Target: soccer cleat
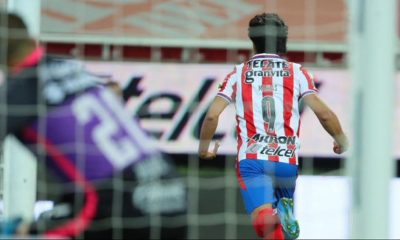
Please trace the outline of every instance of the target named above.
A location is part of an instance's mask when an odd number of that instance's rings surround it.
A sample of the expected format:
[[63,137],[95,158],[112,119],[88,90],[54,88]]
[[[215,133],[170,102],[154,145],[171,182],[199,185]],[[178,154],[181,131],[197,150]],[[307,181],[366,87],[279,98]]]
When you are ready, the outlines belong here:
[[22,222],[22,218],[18,217],[19,218],[8,219],[10,220],[4,220],[0,222],[0,239],[3,239],[3,237],[10,236],[14,235],[15,234],[18,227]]
[[290,239],[297,239],[299,235],[300,231],[299,225],[297,220],[295,218],[293,212],[293,199],[287,198],[281,198],[278,203],[277,206],[277,211],[285,236],[285,238]]

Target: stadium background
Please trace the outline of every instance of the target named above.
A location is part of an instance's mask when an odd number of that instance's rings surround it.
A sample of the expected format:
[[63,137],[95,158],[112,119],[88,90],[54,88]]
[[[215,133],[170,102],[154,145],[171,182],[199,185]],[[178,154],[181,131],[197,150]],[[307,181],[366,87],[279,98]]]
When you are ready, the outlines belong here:
[[[167,0],[118,0],[114,1],[100,0],[41,0],[40,39],[48,53],[76,57],[85,61],[90,71],[110,77],[121,84],[128,99],[127,109],[158,142],[160,147],[173,158],[181,173],[187,177],[189,188],[189,238],[231,238],[256,238],[244,209],[235,177],[235,152],[233,112],[231,108],[221,119],[218,135],[222,143],[220,155],[213,161],[200,161],[196,155],[198,127],[205,112],[216,91],[218,84],[233,67],[251,56],[251,46],[246,36],[248,20],[256,14],[263,12],[278,12],[289,25],[289,51],[286,57],[291,61],[302,63],[314,73],[321,95],[343,121],[345,130],[350,130],[349,108],[350,94],[350,75],[348,70],[347,41],[348,14],[345,0],[310,0],[232,0],[228,1],[218,0],[181,1]],[[302,225],[301,238],[316,238],[320,237],[343,238],[348,236],[347,216],[349,191],[344,178],[344,158],[331,154],[331,139],[323,130],[318,121],[309,110],[304,108],[302,118],[300,170],[296,212]],[[338,210],[325,208],[332,203],[342,207]],[[399,139],[396,139],[396,157],[400,156]],[[391,236],[400,236],[399,230],[392,228]],[[398,196],[393,196],[393,202],[400,200]],[[393,187],[398,189],[400,185],[397,181]],[[399,167],[397,163],[397,176],[399,176]],[[398,107],[396,116],[400,116]],[[398,122],[396,132],[400,130]],[[394,211],[400,213],[398,208]]]

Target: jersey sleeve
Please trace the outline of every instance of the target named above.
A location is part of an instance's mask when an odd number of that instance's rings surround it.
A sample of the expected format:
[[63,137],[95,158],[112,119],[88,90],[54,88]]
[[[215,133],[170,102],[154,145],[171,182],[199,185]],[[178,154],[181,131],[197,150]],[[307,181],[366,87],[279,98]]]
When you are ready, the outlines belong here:
[[300,84],[300,98],[310,94],[314,94],[318,93],[318,90],[315,85],[313,76],[310,74],[308,70],[303,67],[300,67],[300,72],[299,76]]
[[219,90],[217,94],[217,96],[221,97],[230,103],[230,102],[234,101],[236,93],[236,77],[237,79],[236,72],[236,66],[233,71],[228,74],[222,83],[222,84],[219,85]]
[[20,78],[16,79],[8,79],[6,83],[0,87],[0,103],[1,107],[0,116],[0,141],[9,133],[14,134],[31,122],[35,120],[38,115],[39,109],[39,103],[37,95],[38,89],[38,83],[35,78],[29,78],[25,79]]

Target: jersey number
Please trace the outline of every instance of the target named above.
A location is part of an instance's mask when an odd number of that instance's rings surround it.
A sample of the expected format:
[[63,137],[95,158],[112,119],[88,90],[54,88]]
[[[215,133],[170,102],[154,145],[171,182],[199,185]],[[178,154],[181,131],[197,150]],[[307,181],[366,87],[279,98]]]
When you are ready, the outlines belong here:
[[267,96],[262,98],[262,108],[263,118],[264,122],[268,123],[268,130],[269,132],[273,132],[274,131],[275,115],[275,101],[273,97]]
[[[118,138],[116,136],[121,130],[121,126],[113,116],[114,116],[118,119],[119,112],[111,107],[105,107],[103,102],[110,103],[110,98],[115,97],[106,91],[101,91],[98,97],[103,101],[101,101],[93,95],[88,94],[81,96],[74,101],[72,108],[79,123],[83,125],[87,124],[95,118],[98,119],[98,123],[93,129],[91,133],[91,137],[101,152],[112,164],[116,168],[120,169],[128,165],[130,162],[138,157],[139,153],[129,136],[130,135],[125,135]],[[114,107],[118,108],[118,105]]]

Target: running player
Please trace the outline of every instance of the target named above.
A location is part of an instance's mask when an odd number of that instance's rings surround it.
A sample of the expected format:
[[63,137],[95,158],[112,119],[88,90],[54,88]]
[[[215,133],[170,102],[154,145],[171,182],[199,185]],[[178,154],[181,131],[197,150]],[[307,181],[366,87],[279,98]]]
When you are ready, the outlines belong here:
[[293,197],[298,170],[299,133],[300,127],[299,100],[303,100],[315,113],[323,127],[334,139],[333,152],[340,154],[347,150],[348,143],[347,139],[336,116],[318,96],[311,74],[299,64],[289,62],[281,56],[286,53],[288,28],[284,22],[277,14],[263,13],[252,18],[249,23],[248,35],[252,42],[256,55],[246,62],[235,67],[222,83],[218,93],[208,111],[202,126],[200,139],[199,154],[201,158],[214,158],[217,151],[209,152],[209,145],[217,126],[219,116],[230,102],[234,102],[236,109],[238,151],[237,174],[247,212],[252,215],[253,225],[258,236],[266,239],[270,238],[281,239],[285,238],[294,239],[299,236],[299,226],[293,215]]
[[[1,51],[1,65],[7,73],[7,79],[0,89],[0,131],[2,140],[7,134],[13,134],[36,154],[40,164],[46,167],[45,174],[55,182],[47,183],[47,196],[60,192],[51,198],[56,200],[54,209],[42,215],[39,221],[31,224],[18,224],[18,221],[7,221],[2,226],[2,234],[39,234],[45,236],[80,237],[87,239],[147,239],[151,236],[161,238],[186,238],[186,228],[183,224],[165,228],[164,222],[171,217],[175,219],[180,216],[185,220],[186,202],[186,188],[184,182],[177,174],[172,163],[163,158],[158,150],[128,114],[124,112],[122,102],[110,89],[98,85],[99,79],[85,71],[81,62],[45,56],[43,48],[37,46],[34,40],[29,37],[26,26],[19,16],[0,11],[0,47],[8,51]],[[163,217],[157,221],[156,234],[151,228],[152,215]]]

